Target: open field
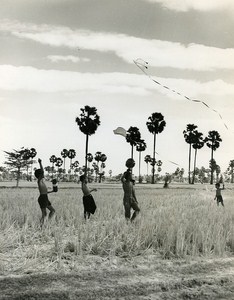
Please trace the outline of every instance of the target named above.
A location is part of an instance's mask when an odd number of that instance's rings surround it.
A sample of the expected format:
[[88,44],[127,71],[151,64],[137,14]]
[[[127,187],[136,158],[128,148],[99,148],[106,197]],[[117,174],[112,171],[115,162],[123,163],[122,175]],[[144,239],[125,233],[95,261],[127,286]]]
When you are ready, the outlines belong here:
[[122,201],[123,193],[120,184],[96,184],[98,190],[94,195],[99,210],[86,223],[83,219],[82,194],[79,186],[75,184],[61,184],[58,193],[48,195],[56,211],[56,217],[40,229],[40,210],[37,202],[38,192],[35,183],[31,183],[21,189],[0,188],[0,299],[198,299],[234,299],[234,230],[234,219],[233,187],[229,185],[223,192],[225,207],[217,207],[214,197],[214,191],[211,186],[171,185],[171,189],[163,189],[161,185],[136,185],[136,192],[141,210],[137,220],[132,225],[125,222]]

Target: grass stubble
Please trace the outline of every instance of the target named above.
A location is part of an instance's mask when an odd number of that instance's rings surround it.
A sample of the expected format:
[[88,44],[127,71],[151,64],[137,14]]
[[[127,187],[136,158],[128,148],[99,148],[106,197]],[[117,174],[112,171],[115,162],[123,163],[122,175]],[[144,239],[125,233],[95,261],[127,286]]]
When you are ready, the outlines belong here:
[[[36,189],[2,189],[0,203],[0,275],[5,276],[28,274],[66,274],[88,272],[93,285],[100,271],[112,272],[106,281],[110,280],[120,271],[118,281],[124,293],[125,277],[137,273],[138,277],[132,278],[132,284],[147,290],[148,297],[155,292],[156,283],[162,293],[160,299],[168,299],[172,293],[176,299],[176,292],[182,298],[183,288],[185,297],[191,295],[203,295],[204,299],[209,299],[210,293],[203,289],[204,285],[208,287],[212,286],[212,297],[220,296],[217,286],[211,284],[213,277],[209,275],[213,272],[218,279],[218,286],[222,286],[229,295],[234,287],[232,274],[234,245],[234,218],[233,189],[228,189],[224,191],[225,208],[217,206],[214,200],[214,193],[201,188],[189,189],[175,188],[163,189],[137,185],[136,191],[141,210],[140,214],[134,223],[125,222],[122,201],[123,194],[121,188],[104,188],[100,187],[94,195],[98,208],[96,213],[87,222],[83,218],[83,209],[81,189],[60,189],[57,194],[50,194],[50,199],[56,210],[56,217],[45,224],[41,230],[39,220],[41,215],[37,201],[38,193]],[[189,292],[192,279],[197,292]],[[128,299],[135,295],[128,290]],[[224,269],[228,272],[222,275],[219,271]],[[137,293],[139,298],[141,293],[139,289]],[[120,292],[119,299],[124,296]],[[192,278],[196,273],[196,280]],[[88,299],[86,294],[83,299]],[[171,288],[174,292],[170,293]]]

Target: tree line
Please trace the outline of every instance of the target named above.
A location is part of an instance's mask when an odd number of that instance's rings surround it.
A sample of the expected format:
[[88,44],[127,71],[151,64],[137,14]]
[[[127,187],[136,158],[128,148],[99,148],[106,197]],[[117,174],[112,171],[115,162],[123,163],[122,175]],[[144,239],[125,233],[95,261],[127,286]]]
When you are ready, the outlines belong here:
[[[96,133],[97,130],[101,123],[100,118],[95,107],[86,106],[80,109],[81,113],[75,120],[81,132],[86,135],[85,150],[85,166],[79,167],[79,161],[72,162],[76,155],[76,151],[73,149],[62,149],[60,158],[53,155],[49,159],[52,165],[45,168],[47,171],[52,173],[52,177],[56,165],[57,169],[57,173],[64,173],[66,169],[65,166],[66,158],[70,159],[70,175],[73,168],[78,172],[91,175],[93,171],[90,169],[90,164],[93,160],[93,155],[89,151],[89,144],[90,136]],[[192,185],[195,181],[197,158],[198,151],[205,145],[211,149],[211,156],[209,164],[211,175],[210,184],[213,184],[214,178],[214,172],[220,168],[214,159],[214,153],[219,147],[222,140],[218,132],[214,130],[208,132],[207,137],[203,137],[203,133],[199,132],[196,125],[192,124],[188,124],[183,132],[185,142],[189,144],[188,183]],[[151,183],[155,183],[155,172],[157,168],[160,173],[163,164],[161,160],[156,160],[156,149],[157,135],[163,132],[166,126],[166,122],[163,115],[158,112],[154,112],[148,118],[146,125],[150,133],[153,133],[153,145],[152,158],[150,155],[146,155],[144,160],[147,164],[147,177],[148,175],[148,164],[152,165],[152,170]],[[20,169],[25,168],[27,169],[27,175],[29,166],[31,166],[31,177],[32,175],[33,158],[36,156],[36,152],[35,148],[28,149],[22,148],[20,150],[4,151],[7,157],[5,164],[11,168],[14,167],[17,173],[17,183],[20,173]],[[140,172],[141,164],[141,153],[146,150],[147,146],[146,142],[141,138],[141,134],[138,128],[133,126],[130,126],[126,133],[126,141],[131,145],[131,158],[133,158],[134,146],[139,153],[139,183],[141,176]],[[104,174],[105,163],[107,156],[99,151],[95,155],[94,159],[98,162],[92,164],[95,173],[99,175],[99,182]],[[191,172],[191,161],[192,147],[194,151],[193,172]],[[233,174],[234,165],[234,160],[229,163],[229,171]],[[231,175],[232,177],[231,181],[233,182],[233,175]],[[100,168],[99,166],[99,162],[101,162]]]

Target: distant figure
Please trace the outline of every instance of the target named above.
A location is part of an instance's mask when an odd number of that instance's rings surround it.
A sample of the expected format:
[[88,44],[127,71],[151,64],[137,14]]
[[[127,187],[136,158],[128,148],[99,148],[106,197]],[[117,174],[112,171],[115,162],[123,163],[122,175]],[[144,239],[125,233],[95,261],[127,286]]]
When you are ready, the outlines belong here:
[[223,199],[221,194],[221,190],[224,190],[224,185],[223,183],[223,188],[220,188],[220,183],[216,183],[215,185],[216,189],[216,194],[214,200],[217,200],[217,204],[219,207],[219,201],[222,205],[223,207],[224,205]]
[[[128,168],[126,172],[125,171],[121,179],[123,188],[124,194],[123,202],[125,211],[125,217],[126,219],[130,219],[132,221],[134,220],[140,211],[136,197],[134,188],[135,180],[133,180],[132,175],[131,169]],[[134,212],[131,218],[131,207],[134,211]]]
[[50,218],[54,215],[55,211],[55,210],[52,206],[50,200],[49,202],[48,196],[47,194],[51,192],[48,192],[47,187],[45,183],[44,174],[44,170],[43,168],[41,159],[38,159],[39,165],[40,165],[40,169],[35,170],[35,176],[38,180],[37,179],[38,187],[40,195],[38,199],[38,202],[40,206],[42,212],[42,216],[40,221],[42,226],[44,222],[44,220],[47,214],[46,209],[50,210],[49,217]]
[[84,217],[85,219],[90,218],[90,213],[94,214],[96,210],[96,205],[92,195],[91,194],[92,191],[97,191],[97,189],[96,188],[89,190],[88,186],[87,185],[88,181],[85,175],[81,175],[80,178],[82,191],[83,193],[83,199],[84,213]]
[[58,180],[54,179],[52,181],[53,188],[53,192],[57,192],[58,190],[57,181]]
[[170,174],[166,173],[166,176],[164,178],[164,184],[163,188],[169,188],[169,184],[171,183],[172,177]]

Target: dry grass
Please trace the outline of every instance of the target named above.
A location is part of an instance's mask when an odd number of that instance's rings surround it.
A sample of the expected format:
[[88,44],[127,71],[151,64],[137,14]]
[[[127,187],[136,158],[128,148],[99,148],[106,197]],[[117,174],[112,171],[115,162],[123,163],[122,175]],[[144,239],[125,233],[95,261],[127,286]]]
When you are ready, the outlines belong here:
[[47,222],[41,230],[39,223],[40,211],[37,201],[38,193],[37,188],[13,189],[1,189],[0,208],[0,274],[27,273],[39,271],[74,270],[80,257],[95,255],[112,261],[117,257],[128,258],[153,254],[163,258],[192,258],[200,256],[213,257],[221,257],[230,255],[234,250],[234,215],[232,190],[223,191],[225,207],[217,207],[214,199],[214,193],[201,188],[195,189],[155,189],[151,185],[137,186],[136,192],[141,210],[137,220],[133,224],[125,222],[122,201],[123,193],[121,187],[117,185],[111,187],[101,186],[94,195],[98,208],[97,213],[85,222],[83,216],[82,195],[79,187],[71,189],[60,189],[58,193],[48,195],[56,211],[56,218]]

